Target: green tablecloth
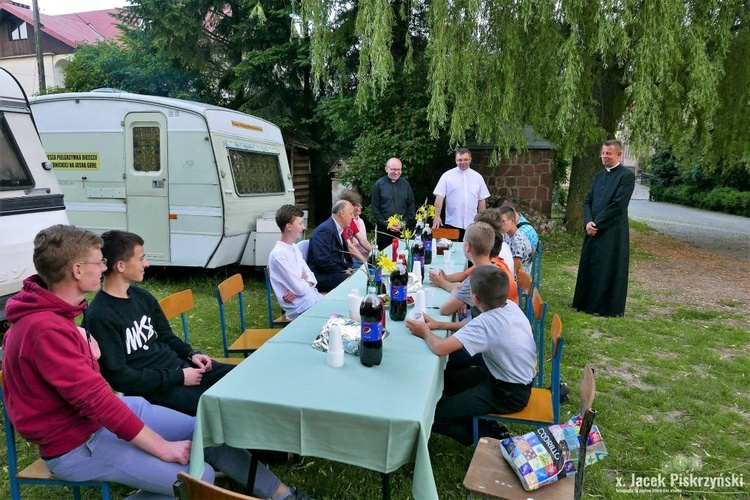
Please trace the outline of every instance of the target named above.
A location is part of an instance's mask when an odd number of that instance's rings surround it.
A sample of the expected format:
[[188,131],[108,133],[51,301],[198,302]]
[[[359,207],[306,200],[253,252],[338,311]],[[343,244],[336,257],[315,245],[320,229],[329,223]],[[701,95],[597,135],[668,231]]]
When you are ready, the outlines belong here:
[[[327,367],[326,354],[312,348],[311,344],[331,313],[348,314],[347,294],[353,287],[364,293],[366,275],[360,270],[298,318],[202,395],[198,408],[190,473],[199,477],[204,469],[202,447],[225,444],[235,447],[285,451],[307,456],[316,456],[363,467],[388,474],[407,463],[415,463],[412,492],[417,499],[438,499],[428,448],[428,443],[436,404],[442,393],[444,360],[434,355],[423,340],[411,335],[403,322],[388,321],[389,338],[384,342],[382,365],[372,368],[362,367],[357,356],[345,355],[345,365],[340,368]],[[449,295],[437,289],[436,303],[442,303]]]

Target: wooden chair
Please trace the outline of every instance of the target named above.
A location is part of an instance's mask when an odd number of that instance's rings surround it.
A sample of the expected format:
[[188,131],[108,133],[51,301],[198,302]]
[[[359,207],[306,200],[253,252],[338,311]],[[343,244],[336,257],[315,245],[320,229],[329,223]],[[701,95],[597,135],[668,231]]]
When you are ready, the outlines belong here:
[[567,477],[532,492],[525,492],[519,479],[500,451],[500,440],[486,437],[479,439],[463,484],[472,493],[469,497],[474,498],[474,494],[482,498],[517,500],[526,500],[530,498],[537,500],[580,499],[582,494],[586,445],[595,411],[591,409],[595,393],[595,387],[593,369],[587,365],[583,371],[581,385],[583,421],[580,432],[582,447],[580,451],[575,478]]
[[444,238],[448,239],[452,241],[457,241],[459,236],[459,230],[451,228],[433,228],[432,231],[433,238],[437,239]]
[[162,310],[167,320],[170,320],[180,314],[185,343],[189,343],[189,332],[186,313],[194,308],[194,297],[191,289],[186,289],[168,296],[159,301]]
[[[161,300],[159,303],[164,314],[167,320],[171,320],[180,314],[183,331],[184,341],[189,344],[189,332],[187,318],[187,313],[194,308],[194,296],[191,289],[186,289],[168,296]],[[222,363],[238,365],[244,358],[235,358],[225,357],[223,358],[212,358]]]
[[272,295],[273,292],[270,280],[270,272],[267,266],[264,269],[264,274],[266,286],[266,291],[268,315],[269,328],[284,327],[292,321],[287,318],[283,310],[281,315],[274,319]]
[[4,429],[7,453],[10,494],[11,500],[21,500],[21,485],[64,486],[72,488],[74,499],[81,500],[81,487],[90,487],[101,488],[103,500],[110,500],[110,485],[106,482],[93,481],[75,482],[58,479],[52,476],[43,460],[39,458],[30,465],[22,470],[18,470],[18,459],[15,438],[16,440],[15,430],[8,416],[2,392],[3,374],[0,369],[0,406],[2,406]]
[[173,485],[174,494],[177,499],[182,500],[259,500],[257,498],[234,492],[204,481],[198,478],[193,477],[183,472],[178,472],[177,480]]
[[[245,319],[244,286],[242,275],[238,273],[223,281],[217,288],[216,295],[219,309],[224,356],[228,357],[230,352],[248,354],[258,349],[269,339],[281,330],[280,328],[258,329],[247,329]],[[228,341],[228,327],[225,310],[225,304],[234,297],[238,297],[238,302],[240,325],[240,336],[230,345]]]
[[545,343],[546,343],[545,332],[545,327],[547,310],[548,304],[543,301],[539,290],[535,288],[532,297],[530,310],[532,314],[530,320],[533,334],[537,349],[538,368],[534,383],[534,387],[543,387],[544,375]]
[[[552,339],[552,351],[551,388],[533,387],[528,404],[523,410],[510,414],[490,414],[473,417],[473,432],[475,446],[478,441],[478,428],[479,420],[485,420],[535,425],[536,428],[559,423],[560,389],[560,374],[561,360],[564,342],[562,334],[562,322],[556,313],[552,322],[550,335]],[[543,358],[539,364],[543,364]]]
[[517,285],[519,293],[519,306],[526,314],[530,322],[531,320],[531,304],[529,300],[533,289],[532,284],[532,277],[526,270],[520,270],[517,274]]

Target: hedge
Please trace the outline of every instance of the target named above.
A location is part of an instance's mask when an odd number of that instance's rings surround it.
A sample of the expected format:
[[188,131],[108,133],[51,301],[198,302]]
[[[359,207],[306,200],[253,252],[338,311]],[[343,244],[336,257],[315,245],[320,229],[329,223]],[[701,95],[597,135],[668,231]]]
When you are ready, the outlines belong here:
[[709,191],[700,191],[694,186],[682,185],[673,187],[651,186],[651,196],[653,200],[673,203],[742,216],[750,217],[750,191],[741,191],[727,187],[716,187]]

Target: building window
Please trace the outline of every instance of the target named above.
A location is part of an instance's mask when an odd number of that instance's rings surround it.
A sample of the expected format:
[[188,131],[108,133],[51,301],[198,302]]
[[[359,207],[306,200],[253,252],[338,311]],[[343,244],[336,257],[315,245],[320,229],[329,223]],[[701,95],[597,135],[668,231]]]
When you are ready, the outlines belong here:
[[16,41],[20,40],[24,40],[28,39],[28,27],[27,23],[18,19],[9,21],[10,40]]

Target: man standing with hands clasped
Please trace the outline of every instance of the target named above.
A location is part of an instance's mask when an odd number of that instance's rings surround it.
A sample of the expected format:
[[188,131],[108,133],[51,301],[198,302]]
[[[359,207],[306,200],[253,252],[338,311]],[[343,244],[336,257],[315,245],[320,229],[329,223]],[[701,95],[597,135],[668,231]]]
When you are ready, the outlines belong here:
[[628,205],[634,189],[635,177],[633,173],[621,165],[622,145],[617,140],[609,140],[603,143],[601,151],[601,161],[605,168],[595,174],[592,185],[584,199],[584,221],[586,234],[583,244],[572,307],[582,312],[602,316],[623,316],[626,303],[628,279],[629,245]]
[[470,168],[472,159],[470,151],[465,148],[461,148],[456,151],[455,157],[456,167],[444,173],[441,177],[433,193],[436,197],[435,202],[435,211],[436,215],[433,222],[433,228],[439,228],[443,223],[440,215],[445,201],[446,211],[445,227],[459,229],[459,241],[463,240],[464,231],[472,222],[478,211],[486,210],[486,200],[490,194],[482,175]]
[[374,185],[371,200],[371,207],[376,220],[377,240],[377,247],[381,250],[391,244],[393,237],[400,237],[401,227],[387,227],[388,218],[397,214],[403,216],[404,223],[408,226],[414,221],[416,212],[414,196],[409,182],[401,176],[403,167],[401,161],[395,157],[389,159],[385,166],[386,175],[377,180]]

